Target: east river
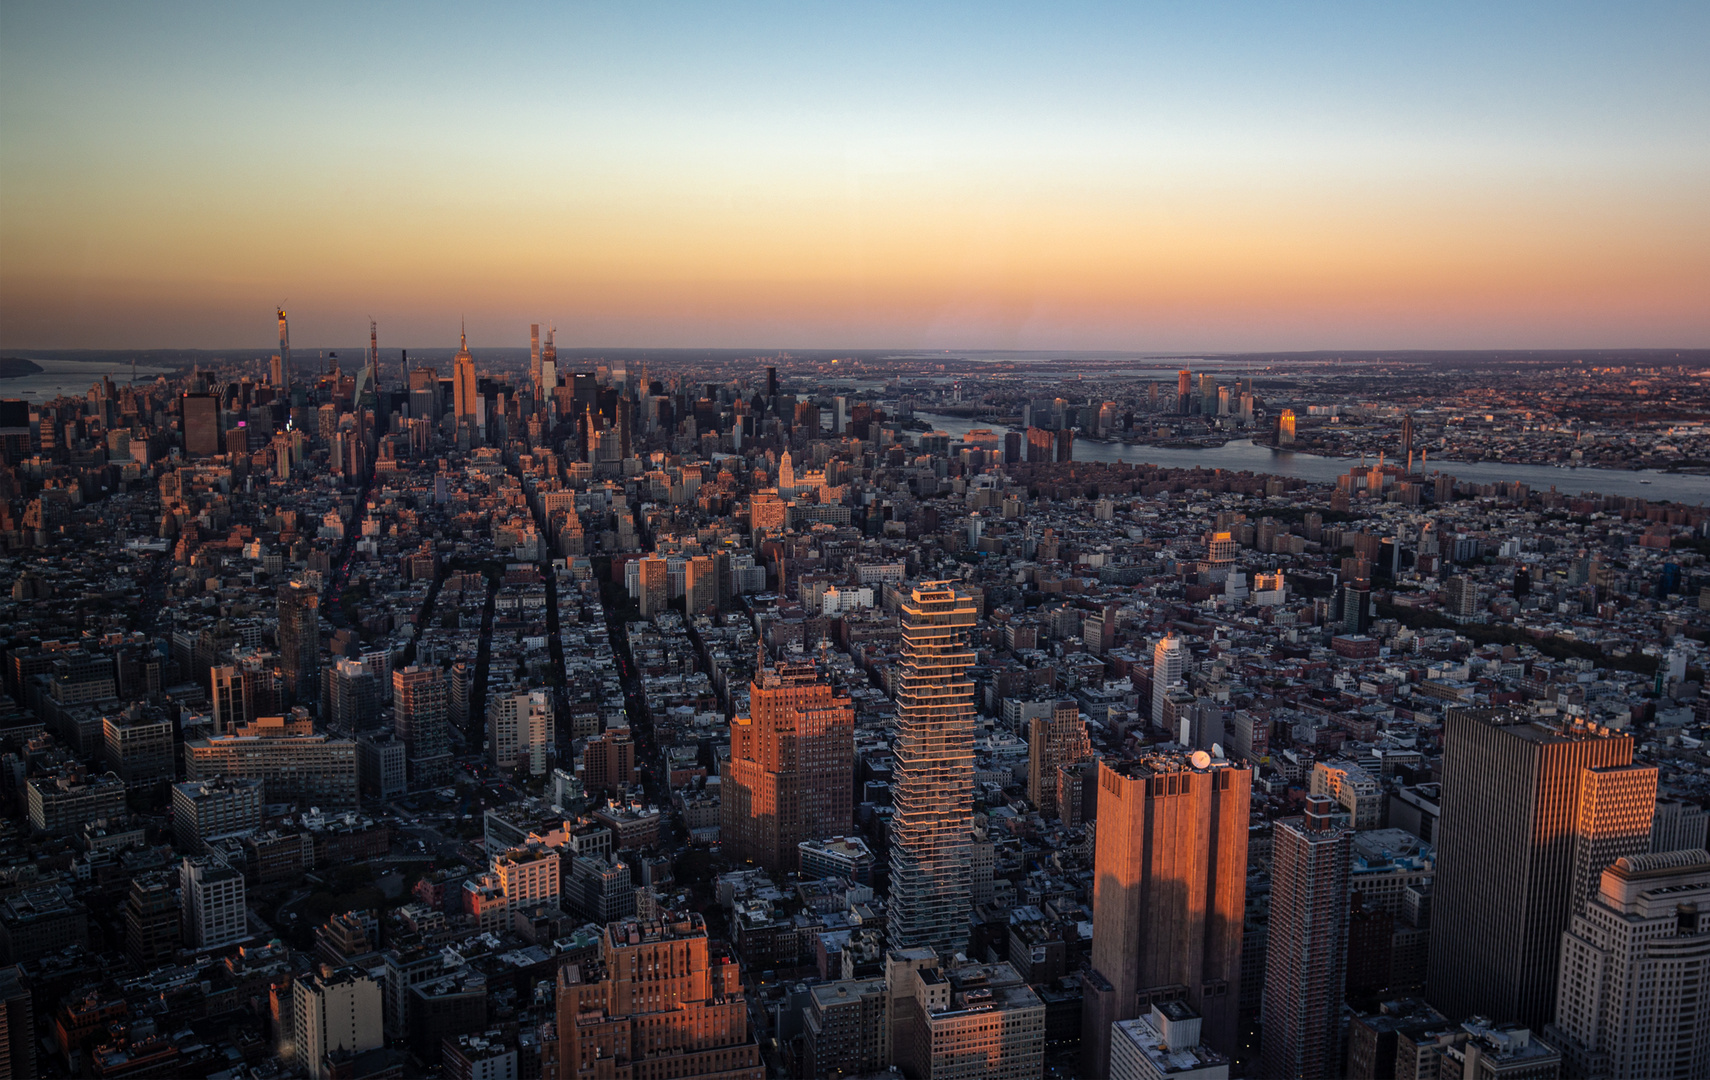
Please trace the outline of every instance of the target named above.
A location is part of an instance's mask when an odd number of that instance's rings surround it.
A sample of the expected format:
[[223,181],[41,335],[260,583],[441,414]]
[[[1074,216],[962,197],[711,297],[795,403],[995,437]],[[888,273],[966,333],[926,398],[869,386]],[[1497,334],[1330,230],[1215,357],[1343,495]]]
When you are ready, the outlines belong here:
[[[1573,495],[1589,492],[1698,505],[1710,504],[1710,476],[1585,468],[1572,469],[1530,465],[1432,460],[1428,470],[1479,483],[1522,481],[1535,491],[1555,490]],[[1094,462],[1126,462],[1174,468],[1222,469],[1293,477],[1316,483],[1330,483],[1359,464],[1359,460],[1277,450],[1239,438],[1218,447],[1187,449],[1134,445],[1077,438],[1074,443],[1074,460]],[[974,429],[1015,430],[1002,424],[919,411],[915,417],[959,438]]]

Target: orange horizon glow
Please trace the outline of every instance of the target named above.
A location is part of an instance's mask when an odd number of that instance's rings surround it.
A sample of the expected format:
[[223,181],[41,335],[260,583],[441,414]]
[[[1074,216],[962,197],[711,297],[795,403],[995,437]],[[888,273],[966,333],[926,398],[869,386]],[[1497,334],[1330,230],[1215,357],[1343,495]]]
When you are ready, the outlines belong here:
[[[127,112],[128,87],[57,83],[35,69],[82,40],[36,12],[0,39],[11,69],[0,160],[0,348],[266,347],[275,303],[290,304],[296,340],[333,345],[362,339],[371,314],[391,344],[442,344],[466,315],[475,343],[523,344],[529,322],[556,323],[564,346],[636,346],[1196,349],[1700,346],[1710,339],[1710,188],[1702,72],[1670,118],[1596,117],[1599,98],[1535,55],[1520,58],[1558,84],[1511,117],[1479,100],[1457,113],[1418,89],[1363,117],[1346,89],[1273,82],[1159,103],[1165,83],[1076,90],[1072,67],[1013,102],[988,70],[972,73],[990,100],[970,105],[960,87],[918,85],[919,102],[877,83],[809,91],[798,107],[765,81],[697,82],[660,67],[636,94],[590,78],[572,94],[547,81],[511,96],[471,88],[466,98],[405,67],[397,97],[384,84],[239,87],[230,103],[168,71],[147,68],[140,92],[159,110]],[[268,95],[298,106],[278,128],[264,124]],[[1025,56],[1031,44],[1002,36],[986,45]],[[710,112],[694,96],[708,86],[729,99]],[[1257,39],[1244,45],[1249,62],[1271,62]],[[1267,91],[1293,107],[1267,116]],[[1341,63],[1379,65],[1352,52]]]

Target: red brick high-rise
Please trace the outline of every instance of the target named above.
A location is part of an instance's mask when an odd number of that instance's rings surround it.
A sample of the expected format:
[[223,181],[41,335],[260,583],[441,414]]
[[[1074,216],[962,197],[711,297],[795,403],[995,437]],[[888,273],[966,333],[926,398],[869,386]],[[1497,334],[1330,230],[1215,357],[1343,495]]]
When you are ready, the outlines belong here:
[[722,781],[720,834],[724,854],[738,861],[749,861],[773,871],[797,871],[797,845],[804,840],[842,836],[851,830],[854,765],[854,706],[850,697],[833,689],[811,663],[783,663],[759,666],[750,689],[750,717],[738,717],[731,723],[731,757]]
[[749,1026],[748,1011],[736,963],[728,956],[714,955],[700,915],[666,913],[656,920],[630,919],[609,923],[601,934],[600,959],[562,966],[558,975],[556,1061],[543,1071],[543,1080],[637,1080],[668,1077],[695,1077],[707,1080],[764,1080],[765,1068]]

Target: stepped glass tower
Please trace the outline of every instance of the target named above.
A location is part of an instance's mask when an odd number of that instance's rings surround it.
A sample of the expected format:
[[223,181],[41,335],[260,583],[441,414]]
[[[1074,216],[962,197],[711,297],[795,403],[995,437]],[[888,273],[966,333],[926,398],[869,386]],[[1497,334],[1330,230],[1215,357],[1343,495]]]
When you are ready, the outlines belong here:
[[946,581],[917,584],[902,607],[903,650],[898,723],[897,762],[890,844],[890,898],[887,944],[892,948],[930,947],[943,956],[966,949],[971,903],[970,845],[972,832],[974,698],[972,681],[965,675],[975,659],[967,638],[978,617],[972,599]]

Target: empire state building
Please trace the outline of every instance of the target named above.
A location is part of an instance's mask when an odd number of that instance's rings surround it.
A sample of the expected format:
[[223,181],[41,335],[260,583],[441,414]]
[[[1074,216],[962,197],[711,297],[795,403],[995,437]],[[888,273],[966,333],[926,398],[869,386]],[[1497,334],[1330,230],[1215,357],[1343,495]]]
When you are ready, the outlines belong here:
[[478,393],[472,355],[468,352],[466,331],[460,334],[460,347],[454,358],[454,416],[459,429],[467,426],[472,444],[479,441],[479,430],[477,426],[477,405]]

